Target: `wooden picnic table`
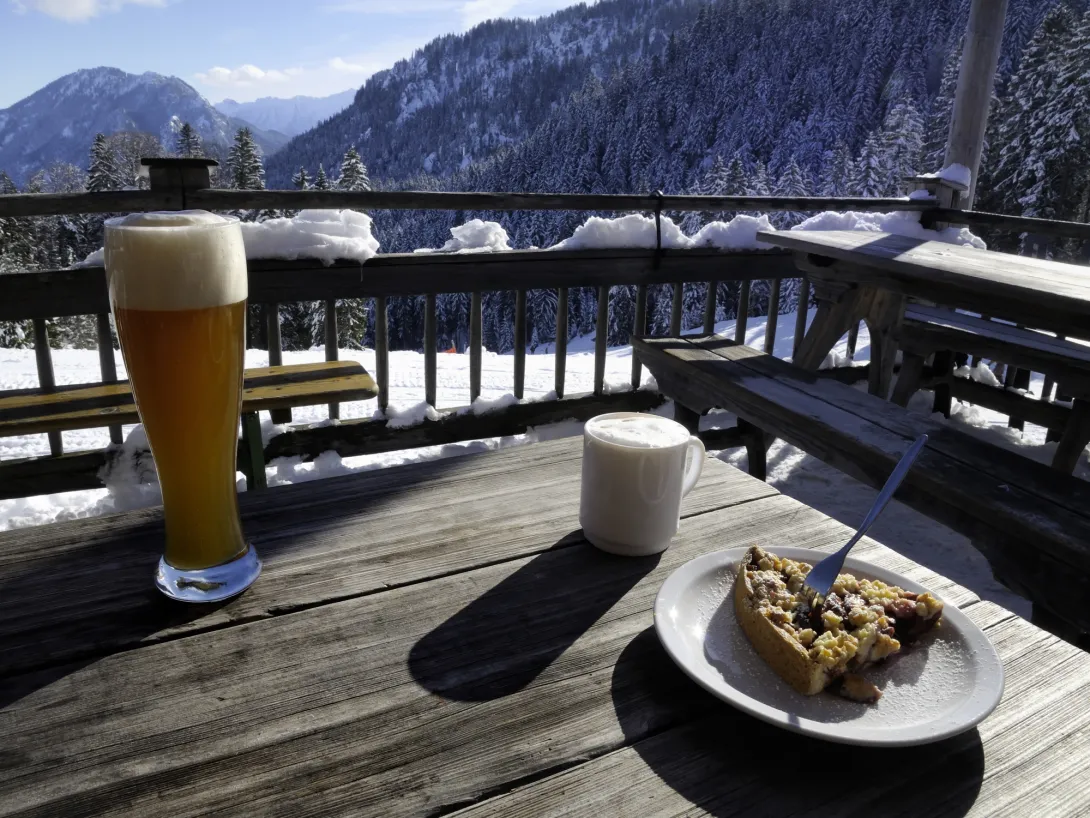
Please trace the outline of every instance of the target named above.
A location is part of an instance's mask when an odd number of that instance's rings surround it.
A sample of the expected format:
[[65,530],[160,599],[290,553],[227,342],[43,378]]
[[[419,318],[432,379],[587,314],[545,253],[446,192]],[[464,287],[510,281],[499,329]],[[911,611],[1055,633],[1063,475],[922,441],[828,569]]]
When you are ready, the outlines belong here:
[[243,525],[265,561],[265,573],[242,597],[214,608],[177,606],[155,593],[150,577],[161,547],[161,513],[157,508],[0,534],[0,816],[165,815],[457,815],[461,816],[622,815],[1071,814],[1085,809],[1090,788],[1090,656],[872,540],[860,544],[857,555],[907,574],[959,607],[992,638],[1006,669],[1006,692],[998,709],[976,729],[934,745],[893,750],[856,749],[801,737],[759,722],[703,692],[671,663],[652,630],[653,597],[670,571],[699,554],[757,543],[831,550],[849,535],[847,527],[713,458],[684,505],[680,534],[664,555],[629,560],[600,553],[583,541],[577,523],[581,440],[568,439],[491,453],[440,460],[242,495]]
[[1090,339],[1090,278],[1085,267],[1051,261],[884,233],[857,231],[781,231],[758,233],[760,240],[794,251],[797,266],[812,280],[819,308],[794,359],[799,366],[816,368],[849,328],[865,319],[871,334],[870,388],[873,394],[887,396],[897,350],[895,335],[908,297],[955,308],[966,309],[1067,336]]

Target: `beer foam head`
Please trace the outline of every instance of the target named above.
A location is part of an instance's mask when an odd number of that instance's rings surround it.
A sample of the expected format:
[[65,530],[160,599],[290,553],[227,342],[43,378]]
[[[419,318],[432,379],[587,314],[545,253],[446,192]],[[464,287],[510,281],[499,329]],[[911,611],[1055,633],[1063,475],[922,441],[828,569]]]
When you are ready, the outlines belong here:
[[139,213],[106,221],[105,264],[112,303],[122,308],[165,311],[203,308],[237,303],[246,299],[248,290],[245,251],[238,221],[204,211],[180,211],[156,213]]
[[690,433],[680,424],[660,416],[639,414],[633,415],[596,418],[587,423],[587,427],[593,436],[606,442],[633,448],[666,448],[676,446],[686,442]]

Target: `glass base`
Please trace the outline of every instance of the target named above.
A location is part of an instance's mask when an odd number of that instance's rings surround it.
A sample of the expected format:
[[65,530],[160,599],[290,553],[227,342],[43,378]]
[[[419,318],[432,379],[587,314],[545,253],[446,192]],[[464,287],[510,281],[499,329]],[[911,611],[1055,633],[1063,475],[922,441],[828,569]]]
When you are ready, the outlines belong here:
[[173,567],[161,557],[156,574],[156,586],[166,596],[179,601],[194,603],[206,603],[222,601],[242,593],[255,581],[261,572],[262,564],[253,547],[249,545],[245,552],[227,563],[205,569],[181,569]]

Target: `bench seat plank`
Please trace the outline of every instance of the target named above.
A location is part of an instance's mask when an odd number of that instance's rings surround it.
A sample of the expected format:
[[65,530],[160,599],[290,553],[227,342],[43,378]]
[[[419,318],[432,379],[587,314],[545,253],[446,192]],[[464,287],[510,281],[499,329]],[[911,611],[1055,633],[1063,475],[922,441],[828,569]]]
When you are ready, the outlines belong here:
[[[118,383],[63,386],[49,393],[36,389],[0,393],[0,436],[11,436],[59,430],[70,430],[139,422],[128,381]],[[357,361],[335,361],[246,369],[242,412],[253,412],[322,403],[371,399],[377,394],[377,387],[371,375]]]
[[1005,569],[1017,562],[1022,584],[1017,588],[1066,619],[1090,630],[1090,613],[1081,602],[1090,595],[1090,485],[935,421],[723,338],[715,336],[701,340],[634,338],[634,348],[666,394],[698,410],[720,406],[831,465],[876,487],[882,484],[911,440],[926,432],[931,440],[897,496],[907,504],[983,544],[998,543]]

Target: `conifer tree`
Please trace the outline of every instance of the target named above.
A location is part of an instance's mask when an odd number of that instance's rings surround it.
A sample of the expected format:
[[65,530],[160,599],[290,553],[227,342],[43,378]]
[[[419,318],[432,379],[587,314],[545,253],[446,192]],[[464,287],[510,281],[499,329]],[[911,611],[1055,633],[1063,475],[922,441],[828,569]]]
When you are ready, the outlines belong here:
[[305,168],[301,166],[297,172],[292,177],[292,184],[295,189],[300,190],[307,190],[311,188],[310,178]]
[[355,147],[351,146],[346,153],[342,162],[340,174],[337,184],[337,189],[352,192],[367,191],[372,190],[366,167],[363,163],[360,156]]
[[[776,184],[775,195],[788,197],[804,196],[808,194],[809,185],[804,177],[801,169],[793,156],[792,156]],[[801,213],[788,211],[778,213],[773,217],[777,226],[786,227],[803,220]]]
[[332,188],[322,164],[320,162],[313,186],[315,190],[328,190]]
[[203,155],[203,145],[200,136],[194,128],[188,122],[184,122],[175,137],[175,153],[180,157],[199,157]]
[[97,133],[91,146],[87,187],[88,192],[99,192],[115,190],[120,187],[117,168],[114,159],[113,153],[104,134]]
[[243,127],[236,132],[234,143],[230,150],[228,158],[228,180],[231,188],[239,190],[265,190],[264,178],[265,174],[261,153],[254,140],[252,132],[249,128]]

